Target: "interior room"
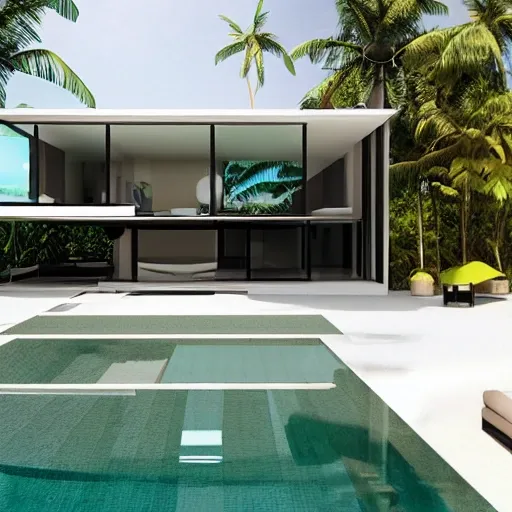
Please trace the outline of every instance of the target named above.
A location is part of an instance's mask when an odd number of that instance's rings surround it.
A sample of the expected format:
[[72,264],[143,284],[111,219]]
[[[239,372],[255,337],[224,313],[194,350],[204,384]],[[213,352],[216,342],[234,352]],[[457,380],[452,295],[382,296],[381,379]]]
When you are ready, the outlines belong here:
[[[301,124],[146,125],[126,124],[52,124],[4,126],[4,132],[0,132],[0,145],[11,135],[9,151],[5,143],[0,149],[12,153],[13,144],[24,145],[16,157],[24,164],[17,176],[22,194],[13,200],[71,205],[133,204],[139,217],[251,217],[251,224],[220,223],[216,228],[195,225],[155,229],[149,225],[137,233],[137,276],[139,281],[236,280],[341,280],[360,278],[360,241],[362,145],[357,138],[357,130],[350,135],[337,124],[311,127]],[[306,233],[304,222],[290,223],[287,219],[313,218]],[[127,242],[120,239],[116,244],[117,254]],[[265,223],[257,224],[260,217],[267,219]],[[7,188],[0,182],[0,194]],[[275,222],[268,223],[269,217],[275,217]]]

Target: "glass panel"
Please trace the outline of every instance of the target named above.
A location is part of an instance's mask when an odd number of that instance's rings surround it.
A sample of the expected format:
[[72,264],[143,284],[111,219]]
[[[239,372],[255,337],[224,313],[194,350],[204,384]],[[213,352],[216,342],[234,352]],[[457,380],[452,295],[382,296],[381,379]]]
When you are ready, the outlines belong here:
[[216,276],[216,280],[246,280],[247,276],[247,230],[243,227],[232,227],[224,228],[220,226],[218,232],[218,270]]
[[44,195],[58,203],[67,204],[88,204],[97,205],[107,202],[106,170],[105,125],[39,125],[39,194]]
[[239,126],[215,126],[215,141],[217,174],[222,178],[222,199],[219,214],[232,214],[267,215],[303,213],[302,195],[300,191],[302,187],[303,172],[302,165],[302,126],[279,125]]
[[285,280],[290,279],[306,279],[307,275],[306,266],[305,227],[276,226],[275,224],[268,224],[260,229],[251,229],[251,279]]
[[0,123],[0,202],[28,202],[35,196],[32,184],[33,176],[35,168],[34,155],[34,142],[31,136],[33,133],[33,125],[23,125],[13,128]]
[[210,199],[210,126],[124,125],[112,125],[111,130],[111,172],[114,185],[112,192],[115,201],[134,203],[140,215],[189,216],[208,214]]
[[323,223],[312,223],[310,240],[311,246],[311,262],[312,280],[322,280],[331,281],[357,279],[359,275],[358,262],[360,258],[360,249],[357,236],[358,223]]
[[216,244],[217,232],[213,230],[184,229],[176,230],[139,230],[138,243],[138,275],[139,281],[186,281],[211,280],[215,278],[217,270],[217,249]]

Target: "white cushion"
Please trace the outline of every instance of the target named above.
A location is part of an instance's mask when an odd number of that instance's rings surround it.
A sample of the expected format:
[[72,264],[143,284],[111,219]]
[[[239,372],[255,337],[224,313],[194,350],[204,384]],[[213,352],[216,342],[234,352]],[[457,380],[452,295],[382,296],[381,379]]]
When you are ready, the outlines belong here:
[[197,216],[197,209],[195,208],[173,208],[170,210],[170,214],[176,216]]
[[334,207],[332,208],[323,208],[311,211],[312,216],[331,216],[352,215],[353,211],[352,207]]

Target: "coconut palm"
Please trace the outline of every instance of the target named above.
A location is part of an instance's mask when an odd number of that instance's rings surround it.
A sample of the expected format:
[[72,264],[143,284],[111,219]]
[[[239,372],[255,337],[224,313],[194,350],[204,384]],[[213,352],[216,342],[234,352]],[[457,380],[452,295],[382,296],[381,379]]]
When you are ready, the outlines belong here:
[[368,105],[373,108],[384,108],[387,99],[392,104],[401,80],[400,57],[409,42],[419,34],[422,15],[444,15],[449,11],[444,4],[436,0],[336,0],[341,31],[338,36],[327,39],[316,39],[305,42],[296,47],[291,53],[292,58],[299,59],[308,56],[313,63],[322,63],[324,67],[333,73],[320,85],[319,92],[321,99],[320,108],[332,107],[337,93],[346,81],[355,75],[358,81],[366,85],[366,92],[363,99],[368,101]]
[[467,237],[469,228],[471,197],[474,192],[485,194],[501,204],[512,198],[512,91],[500,92],[489,88],[489,82],[481,77],[469,85],[457,101],[439,106],[435,100],[428,101],[420,108],[415,133],[416,140],[427,147],[425,154],[415,161],[397,163],[391,166],[392,172],[410,174],[430,172],[434,167],[449,180],[449,185],[438,182],[433,183],[441,192],[457,197],[460,202],[460,223],[462,258],[464,264],[467,260]]
[[32,44],[41,42],[37,29],[41,23],[42,16],[47,9],[52,9],[66,19],[76,21],[78,14],[78,9],[72,0],[25,0],[21,2],[13,0],[8,0],[4,7],[0,9],[0,109],[5,106],[7,84],[16,71],[49,81],[69,91],[84,104],[89,107],[95,107],[95,100],[92,94],[82,81],[58,55],[46,49],[26,49]]
[[[268,32],[263,32],[264,26],[268,18],[269,12],[262,12],[264,0],[259,0],[254,17],[252,25],[244,32],[239,25],[224,15],[220,15],[220,18],[228,24],[232,32],[229,35],[233,38],[234,42],[220,50],[215,57],[215,65],[238,53],[245,52],[240,74],[241,78],[246,79],[248,87],[251,108],[254,108],[255,93],[264,85],[265,78],[264,59],[264,53],[269,53],[283,59],[285,66],[291,74],[295,75],[295,68],[292,60],[283,46],[277,41],[277,37],[273,34]],[[257,82],[256,91],[253,91],[249,75],[253,64],[255,65]]]
[[464,76],[469,76],[483,72],[488,75],[493,72],[497,72],[501,80],[501,84],[505,87],[507,75],[505,63],[510,63],[510,45],[512,41],[512,0],[463,0],[470,13],[471,21],[457,26],[432,31],[417,38],[407,47],[404,58],[407,64],[412,68],[418,65],[431,65],[431,71],[430,78],[438,84],[451,85]]

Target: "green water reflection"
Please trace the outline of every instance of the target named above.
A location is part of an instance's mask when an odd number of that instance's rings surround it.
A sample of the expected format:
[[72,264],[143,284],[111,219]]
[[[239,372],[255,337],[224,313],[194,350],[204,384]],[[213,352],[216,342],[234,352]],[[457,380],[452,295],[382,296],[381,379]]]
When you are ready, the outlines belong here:
[[[176,511],[278,511],[407,512],[490,511],[494,509],[480,496],[348,369],[335,360],[337,367],[329,369],[335,389],[321,390],[138,391],[135,396],[81,396],[1,395],[0,400],[0,510],[16,512]],[[229,364],[235,368],[238,362],[233,358]]]

